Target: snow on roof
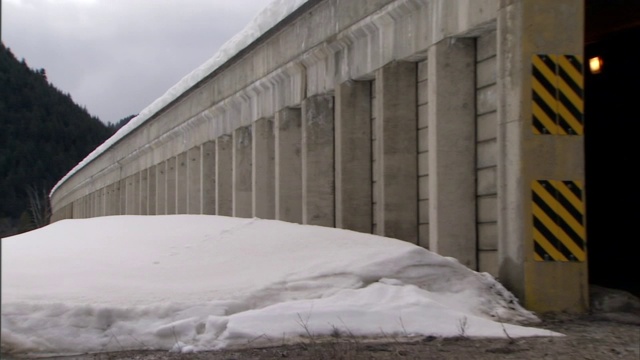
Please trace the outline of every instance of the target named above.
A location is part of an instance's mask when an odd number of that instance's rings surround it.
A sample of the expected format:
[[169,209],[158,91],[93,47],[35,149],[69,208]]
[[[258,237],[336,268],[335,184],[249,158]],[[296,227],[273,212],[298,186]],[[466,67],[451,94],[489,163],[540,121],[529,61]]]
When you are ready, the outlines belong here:
[[273,0],[242,30],[225,43],[210,59],[184,77],[161,96],[144,109],[135,117],[87,156],[63,177],[51,190],[50,197],[68,179],[150,118],[218,68],[256,40],[274,26],[309,0]]
[[268,220],[199,215],[172,215],[168,216],[115,216],[60,221],[43,228],[2,240],[2,350],[24,355],[63,354],[152,348],[185,352],[298,341],[309,333],[320,338],[338,331],[355,336],[378,337],[395,336],[412,340],[426,336],[445,337],[490,337],[559,336],[551,331],[516,325],[538,321],[534,315],[520,306],[517,299],[489,274],[470,270],[452,258],[446,258],[404,241],[346,230]]

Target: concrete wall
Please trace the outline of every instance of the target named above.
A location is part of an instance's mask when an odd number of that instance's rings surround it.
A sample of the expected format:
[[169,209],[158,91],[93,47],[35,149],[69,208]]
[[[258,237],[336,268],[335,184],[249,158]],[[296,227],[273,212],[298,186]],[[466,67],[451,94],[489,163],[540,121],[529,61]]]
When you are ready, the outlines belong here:
[[582,0],[312,0],[266,34],[68,179],[52,194],[53,220],[124,214],[157,215],[183,213],[267,218],[348,229],[398,238],[456,258],[470,268],[495,274],[533,310],[584,310],[586,306],[586,262],[547,262],[534,258],[530,183],[543,179],[583,181],[582,136],[535,136],[531,131],[531,57],[535,54],[582,54]]

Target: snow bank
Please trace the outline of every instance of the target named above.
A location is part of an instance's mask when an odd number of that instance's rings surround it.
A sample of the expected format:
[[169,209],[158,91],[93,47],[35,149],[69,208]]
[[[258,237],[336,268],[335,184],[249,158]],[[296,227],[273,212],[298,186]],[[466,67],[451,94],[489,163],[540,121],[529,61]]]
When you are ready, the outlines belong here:
[[521,307],[513,296],[488,274],[473,272],[452,259],[442,257],[417,246],[397,240],[343,230],[266,220],[197,215],[169,216],[120,216],[61,221],[35,231],[2,240],[2,288],[1,343],[3,351],[36,354],[64,354],[132,349],[173,349],[185,352],[238,346],[280,344],[283,338],[291,342],[310,333],[314,336],[328,335],[335,331],[361,336],[459,336],[463,322],[466,335],[472,337],[503,337],[505,328],[512,337],[558,335],[549,331],[495,322],[522,323],[538,321],[535,316]]
[[274,0],[264,8],[245,28],[225,43],[210,59],[187,75],[144,109],[124,126],[87,156],[63,177],[51,190],[50,197],[56,189],[77,172],[99,156],[162,109],[203,79],[256,40],[262,35],[309,0]]

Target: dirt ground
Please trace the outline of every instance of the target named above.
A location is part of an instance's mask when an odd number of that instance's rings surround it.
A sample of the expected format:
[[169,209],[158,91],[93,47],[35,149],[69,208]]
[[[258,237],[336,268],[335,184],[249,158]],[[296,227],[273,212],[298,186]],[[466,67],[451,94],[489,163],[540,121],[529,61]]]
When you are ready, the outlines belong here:
[[[459,338],[449,339],[426,337],[410,339],[391,338],[379,339],[364,339],[347,336],[338,336],[330,338],[309,340],[292,345],[255,349],[233,350],[187,354],[180,354],[163,351],[128,351],[53,358],[57,360],[205,360],[304,359],[460,359],[468,360],[503,359],[619,359],[640,360],[640,300],[623,296],[611,296],[611,292],[592,293],[592,313],[579,315],[559,314],[548,314],[541,317],[542,323],[535,326],[567,335],[562,337],[551,337],[508,339],[475,339]],[[5,354],[2,359],[10,359]]]

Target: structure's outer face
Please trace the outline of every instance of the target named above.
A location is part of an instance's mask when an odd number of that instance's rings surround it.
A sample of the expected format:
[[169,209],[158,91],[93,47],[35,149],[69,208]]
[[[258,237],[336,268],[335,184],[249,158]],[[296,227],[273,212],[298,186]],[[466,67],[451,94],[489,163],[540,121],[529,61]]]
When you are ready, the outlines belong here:
[[413,242],[447,256],[454,256],[470,268],[495,274],[534,311],[587,309],[587,274],[584,223],[582,105],[583,0],[313,0],[257,42],[67,180],[52,194],[54,220],[124,214],[213,214],[269,218],[369,232]]

